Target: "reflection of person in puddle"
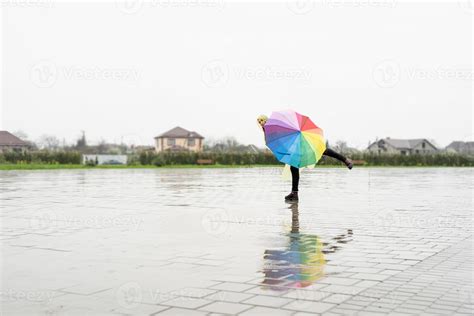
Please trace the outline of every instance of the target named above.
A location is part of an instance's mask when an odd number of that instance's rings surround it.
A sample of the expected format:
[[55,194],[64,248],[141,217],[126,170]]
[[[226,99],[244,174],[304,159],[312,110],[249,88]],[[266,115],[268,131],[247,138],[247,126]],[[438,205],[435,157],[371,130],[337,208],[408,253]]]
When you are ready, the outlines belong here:
[[[298,194],[299,188],[299,181],[300,177],[299,168],[290,165],[290,169],[292,178],[292,186],[291,193],[285,197],[285,201],[298,201],[299,199]],[[353,161],[339,153],[330,148],[326,148],[323,155],[333,158],[340,161],[346,165],[348,169],[352,170],[353,166]],[[265,115],[261,115],[257,118],[257,122],[261,127],[264,132],[265,130],[265,125],[269,118]]]
[[[283,250],[265,250],[264,257],[264,266],[263,270],[264,276],[263,285],[274,290],[282,290],[287,287],[294,288],[302,288],[310,285],[324,276],[324,266],[326,262],[323,254],[335,252],[339,247],[321,242],[319,237],[315,235],[300,233],[298,202],[291,204],[289,208],[292,212],[292,224],[290,233],[287,235],[289,238],[289,245]],[[343,234],[332,239],[335,240],[342,240],[343,244],[347,242],[347,235]],[[347,234],[352,237],[352,232],[350,229]]]

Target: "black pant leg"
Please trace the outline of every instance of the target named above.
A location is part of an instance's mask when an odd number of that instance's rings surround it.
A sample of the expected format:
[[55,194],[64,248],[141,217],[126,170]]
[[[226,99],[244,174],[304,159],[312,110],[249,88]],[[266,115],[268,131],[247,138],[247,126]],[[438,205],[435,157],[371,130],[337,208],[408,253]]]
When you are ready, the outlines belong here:
[[291,166],[290,168],[292,176],[292,191],[296,192],[298,191],[299,181],[299,169],[295,167]]
[[325,152],[322,154],[333,158],[334,158],[344,163],[347,159],[346,157],[339,153],[329,148],[326,148]]

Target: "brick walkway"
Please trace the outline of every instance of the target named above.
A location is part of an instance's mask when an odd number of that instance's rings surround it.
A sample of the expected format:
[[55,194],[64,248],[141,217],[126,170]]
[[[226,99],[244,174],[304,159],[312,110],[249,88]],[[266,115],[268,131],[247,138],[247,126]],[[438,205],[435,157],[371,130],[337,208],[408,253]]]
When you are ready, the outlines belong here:
[[250,315],[366,315],[377,314],[418,315],[473,315],[472,198],[472,169],[365,169],[349,171],[342,169],[318,169],[302,174],[300,204],[286,204],[281,201],[289,185],[280,179],[280,168],[257,169],[167,170],[80,170],[36,172],[3,172],[0,181],[2,192],[1,234],[2,248],[2,315],[204,315],[227,314]]

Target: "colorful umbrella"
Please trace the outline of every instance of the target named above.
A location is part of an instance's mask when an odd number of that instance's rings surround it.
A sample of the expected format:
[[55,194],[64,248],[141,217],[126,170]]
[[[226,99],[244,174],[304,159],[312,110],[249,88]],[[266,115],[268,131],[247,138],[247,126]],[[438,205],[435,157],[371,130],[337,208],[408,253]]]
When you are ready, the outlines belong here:
[[273,112],[264,127],[266,144],[280,162],[299,168],[316,164],[323,154],[326,148],[323,131],[311,121],[311,119],[294,111],[288,110],[284,111]]

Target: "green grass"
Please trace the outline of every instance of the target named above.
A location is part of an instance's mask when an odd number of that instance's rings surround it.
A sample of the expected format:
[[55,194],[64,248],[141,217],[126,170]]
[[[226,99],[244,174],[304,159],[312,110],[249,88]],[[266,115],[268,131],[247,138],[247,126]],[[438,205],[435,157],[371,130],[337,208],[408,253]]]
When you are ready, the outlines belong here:
[[[69,169],[179,169],[190,168],[194,169],[223,168],[239,168],[272,167],[283,167],[283,165],[218,165],[220,164],[212,165],[170,165],[159,167],[152,165],[110,165],[88,166],[77,164],[47,164],[33,163],[31,164],[0,164],[0,170],[46,170]],[[356,166],[353,168],[364,168],[368,167],[375,168],[422,168],[450,167],[448,166],[384,166],[378,165],[380,166],[363,165],[365,166]],[[316,168],[345,168],[345,165],[317,165]]]
[[111,165],[89,166],[77,164],[42,164],[34,163],[32,164],[0,164],[0,170],[44,170],[67,169],[157,169],[180,168],[240,168],[263,167],[275,167],[279,165],[276,165],[208,165],[171,165],[159,167],[152,165]]

